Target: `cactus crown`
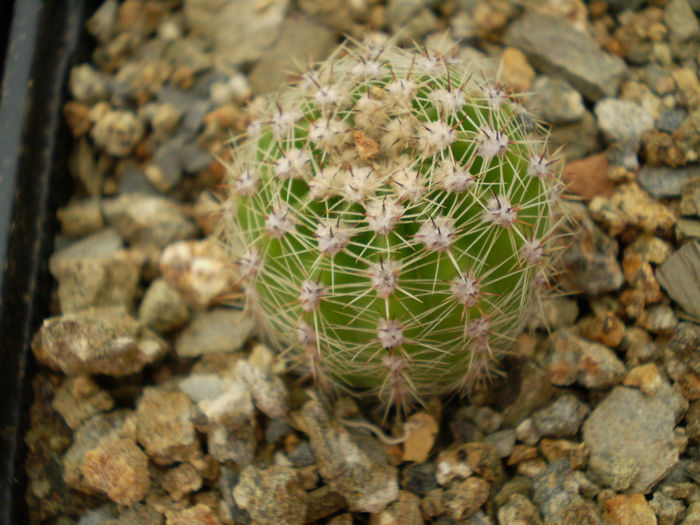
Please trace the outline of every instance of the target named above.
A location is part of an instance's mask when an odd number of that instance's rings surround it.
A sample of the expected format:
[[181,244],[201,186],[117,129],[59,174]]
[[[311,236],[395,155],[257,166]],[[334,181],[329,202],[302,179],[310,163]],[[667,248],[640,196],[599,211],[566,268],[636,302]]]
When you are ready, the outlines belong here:
[[264,335],[289,354],[322,385],[356,388],[376,393],[385,403],[405,405],[426,395],[473,388],[492,373],[521,327],[548,263],[560,182],[552,160],[547,157],[544,139],[530,132],[538,126],[511,96],[451,58],[423,50],[409,51],[394,46],[347,43],[317,68],[309,71],[273,98],[259,101],[258,117],[235,147],[228,172],[231,195],[221,232],[238,266],[248,306],[257,316]]

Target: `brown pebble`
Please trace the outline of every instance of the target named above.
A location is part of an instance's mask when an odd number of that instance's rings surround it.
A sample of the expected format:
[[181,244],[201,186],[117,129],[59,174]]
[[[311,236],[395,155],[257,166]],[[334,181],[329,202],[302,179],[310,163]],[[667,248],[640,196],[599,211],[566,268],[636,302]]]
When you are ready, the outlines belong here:
[[623,385],[637,387],[645,394],[652,397],[662,385],[662,381],[657,366],[653,363],[647,363],[649,364],[640,365],[633,368],[629,371],[623,382]]
[[605,513],[604,518],[606,522],[612,525],[656,525],[657,521],[653,511],[642,494],[621,494],[612,497],[605,502]]
[[568,163],[564,169],[563,178],[569,192],[579,195],[584,200],[589,200],[596,196],[606,196],[611,195],[614,189],[614,185],[609,179],[607,175],[609,165],[605,154],[601,153],[588,156],[588,157]]

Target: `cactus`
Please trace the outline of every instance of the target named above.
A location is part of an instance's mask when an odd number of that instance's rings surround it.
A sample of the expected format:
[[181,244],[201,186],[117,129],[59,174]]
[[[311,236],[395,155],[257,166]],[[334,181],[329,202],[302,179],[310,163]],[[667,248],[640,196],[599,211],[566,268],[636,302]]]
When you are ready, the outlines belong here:
[[472,389],[491,376],[517,336],[550,263],[560,188],[557,165],[547,153],[541,128],[512,95],[460,65],[453,58],[424,50],[408,51],[392,45],[346,43],[326,61],[271,98],[258,101],[257,116],[232,151],[232,160],[227,166],[230,197],[224,204],[221,234],[238,267],[247,307],[256,315],[263,334],[317,380],[318,384],[375,393],[387,404],[405,406],[434,394]]

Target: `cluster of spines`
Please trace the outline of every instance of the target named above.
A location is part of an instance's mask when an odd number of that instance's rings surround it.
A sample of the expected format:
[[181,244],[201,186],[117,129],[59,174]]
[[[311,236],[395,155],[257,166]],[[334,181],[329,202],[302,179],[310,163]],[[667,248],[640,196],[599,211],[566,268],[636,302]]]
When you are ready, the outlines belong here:
[[267,335],[280,344],[302,349],[296,354],[320,383],[372,387],[387,403],[404,404],[425,394],[470,389],[494,370],[498,357],[520,329],[538,272],[546,274],[546,254],[553,229],[552,212],[559,184],[540,139],[529,138],[518,104],[508,102],[508,94],[455,70],[444,57],[426,52],[408,52],[393,47],[347,46],[317,69],[308,71],[250,126],[247,139],[237,148],[229,172],[237,216],[223,225],[233,245],[243,250],[237,261],[250,306],[256,311]]

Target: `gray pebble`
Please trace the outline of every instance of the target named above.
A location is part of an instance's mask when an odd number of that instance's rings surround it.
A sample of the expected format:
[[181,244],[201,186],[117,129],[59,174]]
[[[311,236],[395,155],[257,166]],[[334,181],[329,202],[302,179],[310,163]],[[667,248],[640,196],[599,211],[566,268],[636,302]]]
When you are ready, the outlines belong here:
[[575,29],[566,21],[531,9],[511,24],[505,33],[504,40],[506,44],[521,49],[534,67],[545,73],[560,76],[567,80],[587,98],[595,101],[605,96],[614,96],[626,71],[624,62],[618,57],[605,53],[591,37]]
[[700,239],[700,220],[680,218],[676,221],[675,234],[676,238],[679,242],[684,243],[689,240]]
[[248,511],[252,519],[259,523],[275,523],[281,525],[301,525],[304,521],[307,505],[307,495],[302,486],[300,477],[293,468],[274,465],[264,470],[251,466],[246,467],[242,472],[238,483],[232,492],[238,507]]
[[674,405],[670,406],[666,399],[657,395],[650,397],[635,389],[617,386],[597,406],[583,425],[583,440],[590,453],[588,466],[593,479],[616,490],[646,493],[678,463],[679,452],[675,444],[673,430],[675,426]]
[[565,437],[574,436],[585,418],[588,414],[589,410],[588,406],[580,401],[574,395],[566,394],[558,398],[555,402],[548,406],[535,412],[532,416],[533,424],[541,436]]
[[[288,435],[292,432],[292,429],[287,421],[287,417],[281,417],[277,418],[273,418],[268,421],[265,427],[265,439],[268,444],[276,444],[280,442]],[[304,466],[296,464],[290,456],[291,452],[287,454],[295,467]],[[310,464],[314,463],[312,458],[312,460]]]
[[667,292],[672,299],[682,306],[684,310],[697,319],[700,319],[700,241],[692,241],[685,244],[665,261],[657,270],[656,275],[658,282]]
[[504,430],[498,431],[488,435],[484,438],[484,442],[488,443],[494,446],[498,452],[499,456],[502,458],[508,457],[513,451],[515,443],[517,437],[517,433],[515,429],[508,429]]
[[316,462],[313,452],[308,442],[309,441],[303,441],[287,453],[289,459],[296,468],[301,468],[312,465]]
[[679,42],[683,42],[700,37],[700,25],[692,9],[686,0],[672,0],[665,6],[664,13],[664,21],[670,32],[671,39]]
[[655,122],[655,127],[660,131],[667,133],[673,133],[683,122],[687,118],[688,114],[684,109],[677,108],[672,109],[661,112]]
[[546,523],[561,523],[564,513],[569,506],[575,503],[580,497],[577,493],[577,486],[572,482],[573,472],[568,460],[562,458],[550,463],[544,471],[533,480],[532,489],[532,500],[539,508]]
[[176,329],[186,324],[190,317],[189,310],[181,295],[164,279],[158,278],[151,283],[144,296],[139,307],[139,319],[155,331],[162,334]]
[[74,99],[88,105],[92,105],[98,102],[109,98],[109,91],[108,84],[103,74],[88,64],[82,64],[72,68],[70,73],[69,82],[69,88]]
[[654,128],[654,119],[651,114],[636,103],[626,100],[606,98],[597,103],[594,110],[599,128],[609,142],[622,141],[629,141],[638,145],[644,132]]
[[132,194],[155,195],[160,193],[158,189],[149,181],[141,167],[132,161],[126,160],[120,164],[117,170],[118,176],[118,195]]
[[594,116],[590,111],[586,111],[580,121],[574,123],[557,125],[553,127],[550,136],[550,148],[554,150],[562,148],[567,161],[571,161],[580,159],[591,153],[599,151],[602,147]]
[[197,173],[207,168],[214,158],[214,156],[208,151],[195,142],[187,141],[183,146],[180,155],[180,159],[183,170],[188,173],[193,174]]
[[401,484],[402,488],[423,497],[430,491],[439,488],[435,476],[436,467],[434,463],[430,462],[431,463],[410,464],[403,468],[401,474]]
[[177,355],[184,358],[195,357],[212,353],[233,352],[239,350],[251,335],[255,322],[251,317],[241,311],[228,308],[215,308],[208,311],[196,312],[187,327],[178,334],[175,343],[175,348]]
[[153,155],[150,165],[145,168],[145,175],[152,184],[162,192],[167,192],[178,184],[182,177],[182,163],[181,158],[183,147],[186,141],[184,136],[180,135],[167,140],[157,147]]
[[640,185],[652,196],[657,198],[680,197],[683,185],[692,178],[700,175],[700,167],[694,166],[680,168],[644,166],[641,170],[638,179]]
[[537,115],[550,124],[568,124],[580,121],[583,117],[586,111],[581,94],[563,79],[546,76],[540,76],[534,82],[532,87],[533,95],[528,101],[528,105]]

